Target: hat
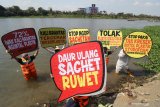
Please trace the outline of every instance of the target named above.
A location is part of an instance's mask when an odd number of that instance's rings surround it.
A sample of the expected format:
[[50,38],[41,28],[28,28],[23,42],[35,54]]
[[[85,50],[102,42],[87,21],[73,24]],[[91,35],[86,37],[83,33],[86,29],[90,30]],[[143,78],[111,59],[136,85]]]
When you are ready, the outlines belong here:
[[56,46],[55,50],[60,50],[59,46]]

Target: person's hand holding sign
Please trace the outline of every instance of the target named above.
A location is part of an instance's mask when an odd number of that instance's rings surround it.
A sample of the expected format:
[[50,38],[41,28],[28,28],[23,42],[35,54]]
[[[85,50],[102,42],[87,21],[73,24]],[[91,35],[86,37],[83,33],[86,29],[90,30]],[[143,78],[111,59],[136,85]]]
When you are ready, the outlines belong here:
[[52,56],[51,61],[51,71],[54,77],[54,81],[56,85],[62,92],[60,97],[58,101],[61,101],[73,96],[78,95],[94,95],[100,93],[105,86],[106,74],[106,68],[104,64],[104,59],[103,50],[102,46],[100,42],[86,42],[88,43],[83,43],[74,45],[70,47],[64,49],[57,53]]

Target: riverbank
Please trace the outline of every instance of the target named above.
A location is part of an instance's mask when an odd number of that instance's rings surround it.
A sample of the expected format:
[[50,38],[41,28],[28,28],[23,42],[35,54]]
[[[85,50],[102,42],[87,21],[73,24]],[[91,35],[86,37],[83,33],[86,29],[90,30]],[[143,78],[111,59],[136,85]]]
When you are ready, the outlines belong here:
[[[90,103],[88,107],[108,107],[110,104],[110,107],[141,107],[146,105],[149,107],[159,107],[158,104],[160,104],[160,93],[159,89],[160,85],[160,73],[147,73],[147,76],[133,77],[131,77],[125,74],[120,74],[124,76],[124,77],[120,79],[119,83],[115,87],[111,86],[112,87],[107,87],[107,91],[102,94],[95,96],[90,97]],[[65,107],[66,101],[59,103],[55,100],[51,100],[53,101],[45,102],[46,103],[43,102],[35,104],[33,107]],[[114,76],[118,76],[120,75],[116,75]],[[155,91],[152,91],[153,90]]]
[[53,16],[16,16],[4,17],[0,17],[0,19],[9,18],[76,18],[91,19],[118,19],[116,20],[120,19],[123,19],[128,21],[132,21],[145,20],[151,22],[160,22],[160,18],[142,18],[140,17],[136,18],[138,17],[132,18],[133,17],[129,18],[130,17],[125,18],[119,17],[112,17],[106,16],[108,17],[101,15],[95,15],[97,16],[91,15],[55,15]]
[[[160,83],[160,73],[156,75],[151,78],[147,79],[148,83],[142,84],[143,85],[136,88],[130,89],[132,88],[126,87],[125,86],[126,91],[119,93],[116,98],[114,102],[113,107],[145,107],[143,106],[152,107],[159,107],[160,103],[160,89],[159,91]],[[128,85],[131,86],[131,84]]]

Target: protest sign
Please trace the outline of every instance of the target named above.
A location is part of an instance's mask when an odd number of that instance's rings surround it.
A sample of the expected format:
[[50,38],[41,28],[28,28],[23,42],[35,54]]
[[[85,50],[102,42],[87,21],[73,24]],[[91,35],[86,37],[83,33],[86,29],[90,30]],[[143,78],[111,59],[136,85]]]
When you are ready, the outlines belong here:
[[50,61],[51,68],[51,72],[54,78],[54,81],[56,85],[61,92],[61,94],[58,100],[59,101],[61,101],[73,96],[78,95],[94,95],[99,94],[104,91],[104,87],[106,86],[106,65],[104,59],[103,49],[101,43],[98,41],[93,41],[91,42],[87,42],[74,45],[64,49],[57,53],[53,55]]
[[69,45],[72,45],[77,43],[86,42],[90,41],[90,37],[91,39],[90,34],[90,33],[88,29],[72,29],[68,31],[68,39]]
[[20,29],[10,32],[6,34],[1,37],[1,40],[3,44],[6,49],[7,50],[8,50],[10,55],[13,57],[15,57],[23,53],[29,52],[33,51],[38,48],[38,42],[35,30],[33,29],[35,28],[23,28],[25,29]]
[[143,32],[134,32],[130,34],[125,38],[123,45],[123,48],[126,54],[131,57],[136,58],[140,58],[145,56],[146,54],[147,56],[151,48],[152,44],[151,38],[145,33]]
[[41,46],[42,47],[44,48],[51,47],[55,48],[57,46],[66,44],[66,30],[63,28],[58,28],[54,27],[56,28],[43,28],[39,29],[39,38]]
[[103,46],[103,47],[107,47],[109,50],[111,46],[120,46],[122,43],[122,32],[119,30],[100,30],[99,32],[98,30],[97,40],[101,41]]

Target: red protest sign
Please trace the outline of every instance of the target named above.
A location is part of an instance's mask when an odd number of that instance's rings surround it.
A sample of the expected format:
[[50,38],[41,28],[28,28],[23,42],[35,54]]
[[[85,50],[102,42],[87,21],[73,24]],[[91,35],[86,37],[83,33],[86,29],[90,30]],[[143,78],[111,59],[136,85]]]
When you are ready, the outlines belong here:
[[54,81],[56,85],[61,91],[62,92],[58,100],[59,101],[61,101],[73,96],[78,95],[94,95],[101,91],[105,84],[106,77],[106,73],[105,68],[103,51],[102,44],[98,41],[94,41],[96,42],[87,42],[74,45],[70,47],[64,49],[57,53],[52,56],[51,61],[51,72],[54,78]]
[[23,53],[34,51],[36,48],[37,50],[38,44],[38,42],[36,34],[34,28],[23,28],[25,29],[20,29],[10,32],[6,34],[1,37],[1,40],[3,44],[7,51],[8,50],[11,52],[9,52],[12,57],[15,57]]

